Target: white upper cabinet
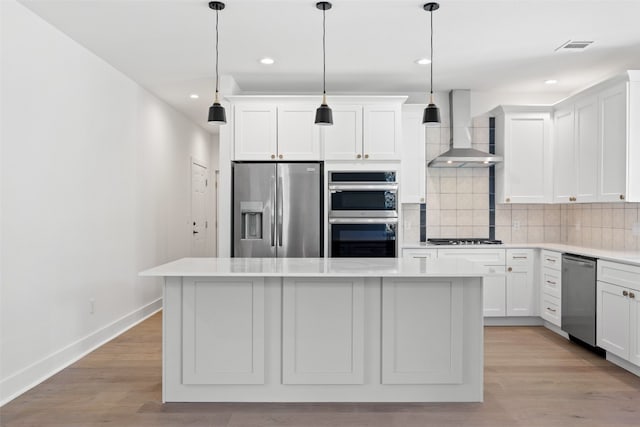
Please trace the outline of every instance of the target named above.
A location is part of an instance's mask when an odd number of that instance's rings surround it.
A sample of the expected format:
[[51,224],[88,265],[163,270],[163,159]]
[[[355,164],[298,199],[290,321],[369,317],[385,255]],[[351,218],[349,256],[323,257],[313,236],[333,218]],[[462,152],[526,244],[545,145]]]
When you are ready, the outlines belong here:
[[277,134],[278,160],[318,160],[320,157],[320,127],[314,123],[315,119],[315,114],[317,106],[314,104],[294,104],[278,106],[277,112]]
[[627,146],[628,142],[627,129],[627,83],[624,82],[600,93],[598,105],[600,113],[600,164],[601,172],[598,184],[599,197],[601,201],[622,201],[626,199],[627,191]]
[[235,151],[234,156],[236,160],[269,160],[276,159],[277,153],[277,122],[276,124],[277,110],[276,105],[267,103],[250,103],[246,104],[235,104],[234,109]]
[[401,175],[402,185],[400,188],[401,196],[401,203],[425,203],[426,197],[426,130],[422,123],[422,118],[423,106],[413,106],[405,105],[402,109],[402,144],[401,151],[402,155],[401,168]]
[[363,127],[362,118],[362,105],[336,105],[332,107],[334,125],[330,126],[326,126],[322,127],[323,139],[325,156],[325,160],[356,160],[362,158],[362,131]]
[[575,104],[575,127],[576,141],[575,141],[577,165],[576,178],[576,190],[575,197],[577,202],[595,202],[597,199],[597,187],[599,166],[598,109],[598,98],[593,96],[580,101]]
[[396,104],[380,105],[364,105],[364,116],[363,158],[373,160],[399,160],[401,153],[400,149],[401,141],[401,106]]
[[554,196],[554,202],[563,203],[573,202],[574,195],[576,192],[576,181],[575,136],[574,111],[572,107],[568,109],[555,111],[554,120],[555,139],[554,144],[554,169],[555,175],[553,180]]
[[500,107],[496,113],[496,153],[504,157],[504,161],[496,165],[496,203],[547,203],[551,201],[552,188],[551,117],[549,109],[536,109],[529,107]]

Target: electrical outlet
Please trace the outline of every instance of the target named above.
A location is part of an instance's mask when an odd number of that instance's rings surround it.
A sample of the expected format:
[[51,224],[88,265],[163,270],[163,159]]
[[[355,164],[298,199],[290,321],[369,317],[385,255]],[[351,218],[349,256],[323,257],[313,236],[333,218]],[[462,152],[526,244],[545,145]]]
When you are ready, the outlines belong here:
[[632,229],[632,235],[635,236],[640,236],[640,222],[637,222],[633,224]]
[[517,231],[518,230],[520,229],[520,225],[521,225],[519,220],[514,220],[512,224],[513,230]]
[[95,300],[94,298],[90,298],[89,300],[90,310],[90,314],[94,314],[95,312]]

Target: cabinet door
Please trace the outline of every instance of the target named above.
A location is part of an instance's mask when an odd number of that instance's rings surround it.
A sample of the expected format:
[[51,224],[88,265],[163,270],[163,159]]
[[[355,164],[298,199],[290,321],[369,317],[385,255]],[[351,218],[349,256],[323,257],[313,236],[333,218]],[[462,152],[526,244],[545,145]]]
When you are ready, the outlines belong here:
[[183,384],[264,384],[264,278],[191,278],[185,277],[182,291],[182,357],[183,363],[182,380]]
[[234,127],[235,135],[234,143],[235,155],[235,160],[271,160],[276,159],[277,151],[276,110],[276,106],[272,104],[253,103],[249,104],[237,104],[234,108],[234,115],[235,123]]
[[356,160],[362,158],[362,105],[336,105],[332,107],[334,125],[330,126],[325,126],[321,129],[324,147],[324,156],[325,160]]
[[600,159],[600,179],[598,191],[600,201],[620,201],[626,198],[627,158],[627,87],[625,82],[613,88],[603,92],[599,95],[600,131],[599,151]]
[[602,348],[616,355],[625,359],[629,359],[630,313],[629,297],[623,294],[629,291],[624,288],[604,282],[598,280],[597,285],[597,345]]
[[284,384],[364,384],[364,278],[331,279],[327,280],[318,279],[284,278],[283,291],[283,332],[282,363],[283,375],[282,380]]
[[[506,277],[502,276],[503,277],[485,277],[483,283],[483,312],[485,317],[502,317],[506,316],[506,311],[505,307],[506,301]],[[490,268],[496,272],[504,273],[505,268],[502,266],[491,266]]]
[[462,382],[462,355],[463,283],[461,279],[398,279],[384,278],[383,282],[382,297],[382,384],[458,384]]
[[630,347],[629,361],[640,367],[640,291],[630,290],[631,294],[633,298],[629,297],[630,309],[630,342],[629,349]]
[[363,157],[370,160],[399,160],[401,152],[400,148],[401,142],[401,110],[399,105],[368,105],[363,108],[364,120]]
[[504,189],[497,193],[505,199],[497,202],[518,203],[548,203],[551,198],[551,178],[551,160],[550,115],[546,113],[508,114],[505,119],[505,154],[504,165],[496,169],[497,173],[502,167],[504,172],[496,176],[503,182],[496,183],[496,188]]
[[402,153],[401,171],[402,186],[400,187],[401,203],[424,203],[426,196],[426,131],[425,126],[421,124],[422,118],[422,109],[418,110],[413,110],[403,109],[402,114]]
[[321,160],[320,147],[320,126],[314,124],[317,105],[308,104],[302,105],[294,104],[296,105],[282,105],[278,106],[277,117],[277,134],[278,160]]
[[561,322],[562,316],[560,299],[553,296],[547,294],[543,294],[541,299],[541,303],[540,314],[543,319],[561,328]]
[[535,316],[535,290],[533,280],[533,276],[531,268],[527,265],[514,265],[507,268],[506,286],[507,316]]
[[579,102],[575,106],[576,157],[577,163],[577,183],[575,196],[578,202],[595,202],[597,198],[599,158],[598,115],[598,104],[597,97],[592,97]]
[[554,155],[554,175],[553,179],[554,195],[554,201],[558,203],[566,203],[571,202],[576,194],[576,180],[577,174],[575,156],[576,152],[575,147],[575,127],[573,106],[569,109],[556,111],[554,116],[555,126]]

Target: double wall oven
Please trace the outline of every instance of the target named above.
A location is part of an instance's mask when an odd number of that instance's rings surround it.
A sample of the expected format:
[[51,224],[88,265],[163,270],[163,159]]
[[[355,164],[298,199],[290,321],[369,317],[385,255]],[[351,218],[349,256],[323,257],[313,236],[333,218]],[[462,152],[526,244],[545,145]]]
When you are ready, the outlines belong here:
[[331,171],[329,175],[329,236],[330,240],[329,257],[397,257],[397,236],[398,214],[397,206],[398,194],[398,185],[395,171]]

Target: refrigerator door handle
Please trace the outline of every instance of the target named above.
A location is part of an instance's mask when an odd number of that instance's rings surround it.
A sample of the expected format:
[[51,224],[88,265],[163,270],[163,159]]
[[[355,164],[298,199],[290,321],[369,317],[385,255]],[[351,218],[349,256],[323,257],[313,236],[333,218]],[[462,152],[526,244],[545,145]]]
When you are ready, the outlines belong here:
[[283,181],[282,176],[278,177],[278,182],[276,192],[277,213],[278,217],[277,220],[278,246],[282,247],[283,243],[283,193],[282,195],[283,189]]
[[[275,203],[272,202],[271,207],[272,205],[271,220],[270,235],[270,239],[271,247],[275,247],[275,232],[276,212],[276,208]],[[276,193],[277,191],[275,176],[271,176],[272,187],[273,189]]]

